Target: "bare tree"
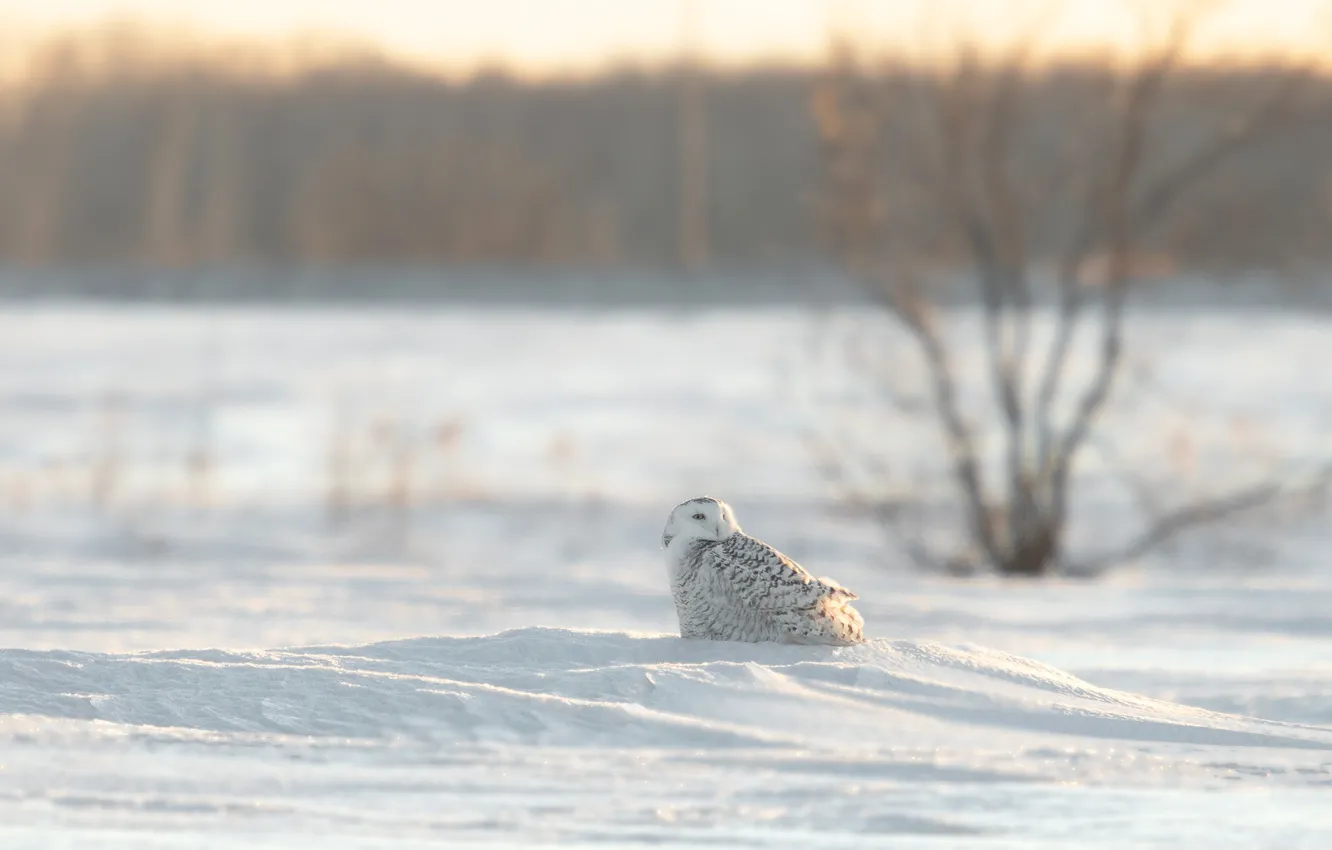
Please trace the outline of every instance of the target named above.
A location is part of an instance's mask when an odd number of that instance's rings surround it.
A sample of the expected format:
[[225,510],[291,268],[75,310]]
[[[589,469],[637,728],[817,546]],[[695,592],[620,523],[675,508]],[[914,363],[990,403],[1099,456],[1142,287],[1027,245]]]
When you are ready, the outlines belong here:
[[[1172,79],[1180,73],[1193,19],[1177,15],[1131,63],[1090,75],[1077,103],[1055,117],[1029,109],[1043,77],[1029,37],[998,61],[961,49],[944,72],[868,64],[845,39],[834,44],[828,70],[813,98],[826,172],[824,213],[837,255],[851,274],[882,299],[918,344],[975,556],[1005,575],[1039,575],[1071,566],[1064,551],[1070,484],[1076,464],[1116,384],[1123,363],[1125,304],[1150,250],[1158,250],[1169,223],[1181,215],[1206,216],[1204,205],[1190,203],[1191,192],[1225,169],[1234,155],[1292,125],[1309,71],[1293,67],[1277,69],[1263,90],[1237,98],[1225,124],[1186,144],[1153,134],[1153,119],[1165,108]],[[938,321],[935,272],[948,266],[965,268],[980,306],[986,370],[1003,436],[1003,459],[997,485],[978,448],[980,427],[968,421],[960,401],[956,355]],[[1277,482],[1266,482],[1158,514],[1139,536],[1086,566],[1137,556],[1190,528],[1266,502],[1283,490]],[[1055,305],[1053,333],[1044,338],[1032,333],[1042,268],[1049,266],[1043,282]],[[1082,333],[1094,339],[1094,365],[1086,375],[1073,374],[1068,361]],[[1029,145],[1051,149],[1034,170]],[[929,557],[913,543],[913,556]]]

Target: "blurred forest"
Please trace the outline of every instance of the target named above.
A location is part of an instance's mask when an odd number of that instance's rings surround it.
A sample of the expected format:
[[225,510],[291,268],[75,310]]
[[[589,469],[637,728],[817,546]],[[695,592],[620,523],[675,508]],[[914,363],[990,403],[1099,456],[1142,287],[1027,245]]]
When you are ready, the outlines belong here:
[[[681,262],[682,197],[701,192],[705,257],[720,267],[818,260],[826,250],[818,223],[824,178],[817,122],[820,70],[770,67],[696,73],[685,67],[610,71],[596,77],[530,80],[494,71],[454,80],[355,49],[292,54],[275,49],[191,45],[131,25],[54,38],[12,61],[0,88],[0,262],[16,265],[116,264],[179,267],[245,262],[285,264],[434,263],[670,268]],[[1204,229],[1180,223],[1168,237],[1171,266],[1216,270],[1318,266],[1332,256],[1332,76],[1310,79],[1290,130],[1241,155],[1202,191],[1211,210]],[[1268,65],[1187,69],[1175,78],[1151,131],[1166,147],[1224,127],[1238,104],[1262,90],[1280,70]],[[1068,144],[1063,128],[1108,86],[1109,70],[1090,61],[1042,68],[1026,107],[1035,117],[1023,152],[1033,173],[1047,167]],[[907,204],[894,221],[925,238],[938,226],[935,209]],[[901,66],[875,71],[929,89],[931,71]],[[890,154],[898,140],[887,138],[884,179],[910,182]],[[904,145],[914,143],[910,118],[896,122]]]

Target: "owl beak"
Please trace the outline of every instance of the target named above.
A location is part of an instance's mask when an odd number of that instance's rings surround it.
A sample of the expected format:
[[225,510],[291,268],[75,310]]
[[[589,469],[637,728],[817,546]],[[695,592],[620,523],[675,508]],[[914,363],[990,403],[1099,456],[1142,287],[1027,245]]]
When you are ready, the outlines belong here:
[[662,539],[662,544],[663,548],[667,548],[674,536],[674,535],[668,533],[664,533]]

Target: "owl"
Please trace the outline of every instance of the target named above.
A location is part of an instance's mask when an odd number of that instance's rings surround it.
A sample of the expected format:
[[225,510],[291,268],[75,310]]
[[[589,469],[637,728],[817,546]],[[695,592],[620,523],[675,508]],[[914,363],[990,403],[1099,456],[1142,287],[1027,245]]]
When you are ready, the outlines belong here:
[[669,515],[662,538],[682,638],[826,645],[847,645],[863,642],[863,619],[849,603],[859,597],[829,578],[813,578],[803,567],[769,545],[742,532],[729,505],[719,499],[700,497],[678,504]]

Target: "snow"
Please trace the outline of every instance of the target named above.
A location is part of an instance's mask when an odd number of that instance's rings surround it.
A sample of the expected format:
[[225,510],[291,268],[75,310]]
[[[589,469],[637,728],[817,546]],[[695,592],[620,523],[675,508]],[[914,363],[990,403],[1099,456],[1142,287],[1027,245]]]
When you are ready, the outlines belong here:
[[[811,433],[884,463],[883,494],[918,499],[922,535],[949,542],[947,493],[908,342],[858,310],[404,308],[113,306],[76,303],[9,304],[0,324],[0,840],[0,848],[186,848],[643,846],[1204,847],[1323,847],[1332,831],[1332,547],[1325,505],[1280,510],[1225,524],[1093,580],[961,581],[914,571],[872,522],[841,504],[810,456]],[[1082,471],[1075,541],[1092,552],[1138,527],[1140,496],[1115,470],[1126,461],[1164,502],[1319,460],[1332,414],[1332,373],[1300,367],[1332,356],[1332,337],[1317,314],[1157,310],[1134,313],[1129,379]],[[659,549],[660,526],[676,501],[703,492],[727,498],[745,528],[859,592],[871,642],[846,649],[679,641]],[[848,364],[868,355],[887,365],[877,386]],[[959,310],[952,329],[964,342],[973,317]],[[987,402],[974,384],[968,406]]]
[[170,650],[128,654],[8,650],[0,663],[6,719],[0,724],[7,769],[0,775],[7,848],[60,829],[132,829],[123,846],[136,846],[143,830],[207,845],[317,831],[326,846],[448,838],[460,842],[717,843],[811,840],[847,847],[874,835],[1063,839],[1106,818],[1137,812],[1133,826],[1077,839],[1087,847],[1161,835],[1187,806],[1213,820],[1212,829],[1252,827],[1252,814],[1209,801],[1208,790],[1260,789],[1268,793],[1263,839],[1286,845],[1332,827],[1332,810],[1314,800],[1332,784],[1332,728],[1242,718],[1095,686],[1045,664],[991,649],[886,638],[844,649],[697,642],[664,636],[533,628],[471,638],[418,638],[365,645],[272,650]]

